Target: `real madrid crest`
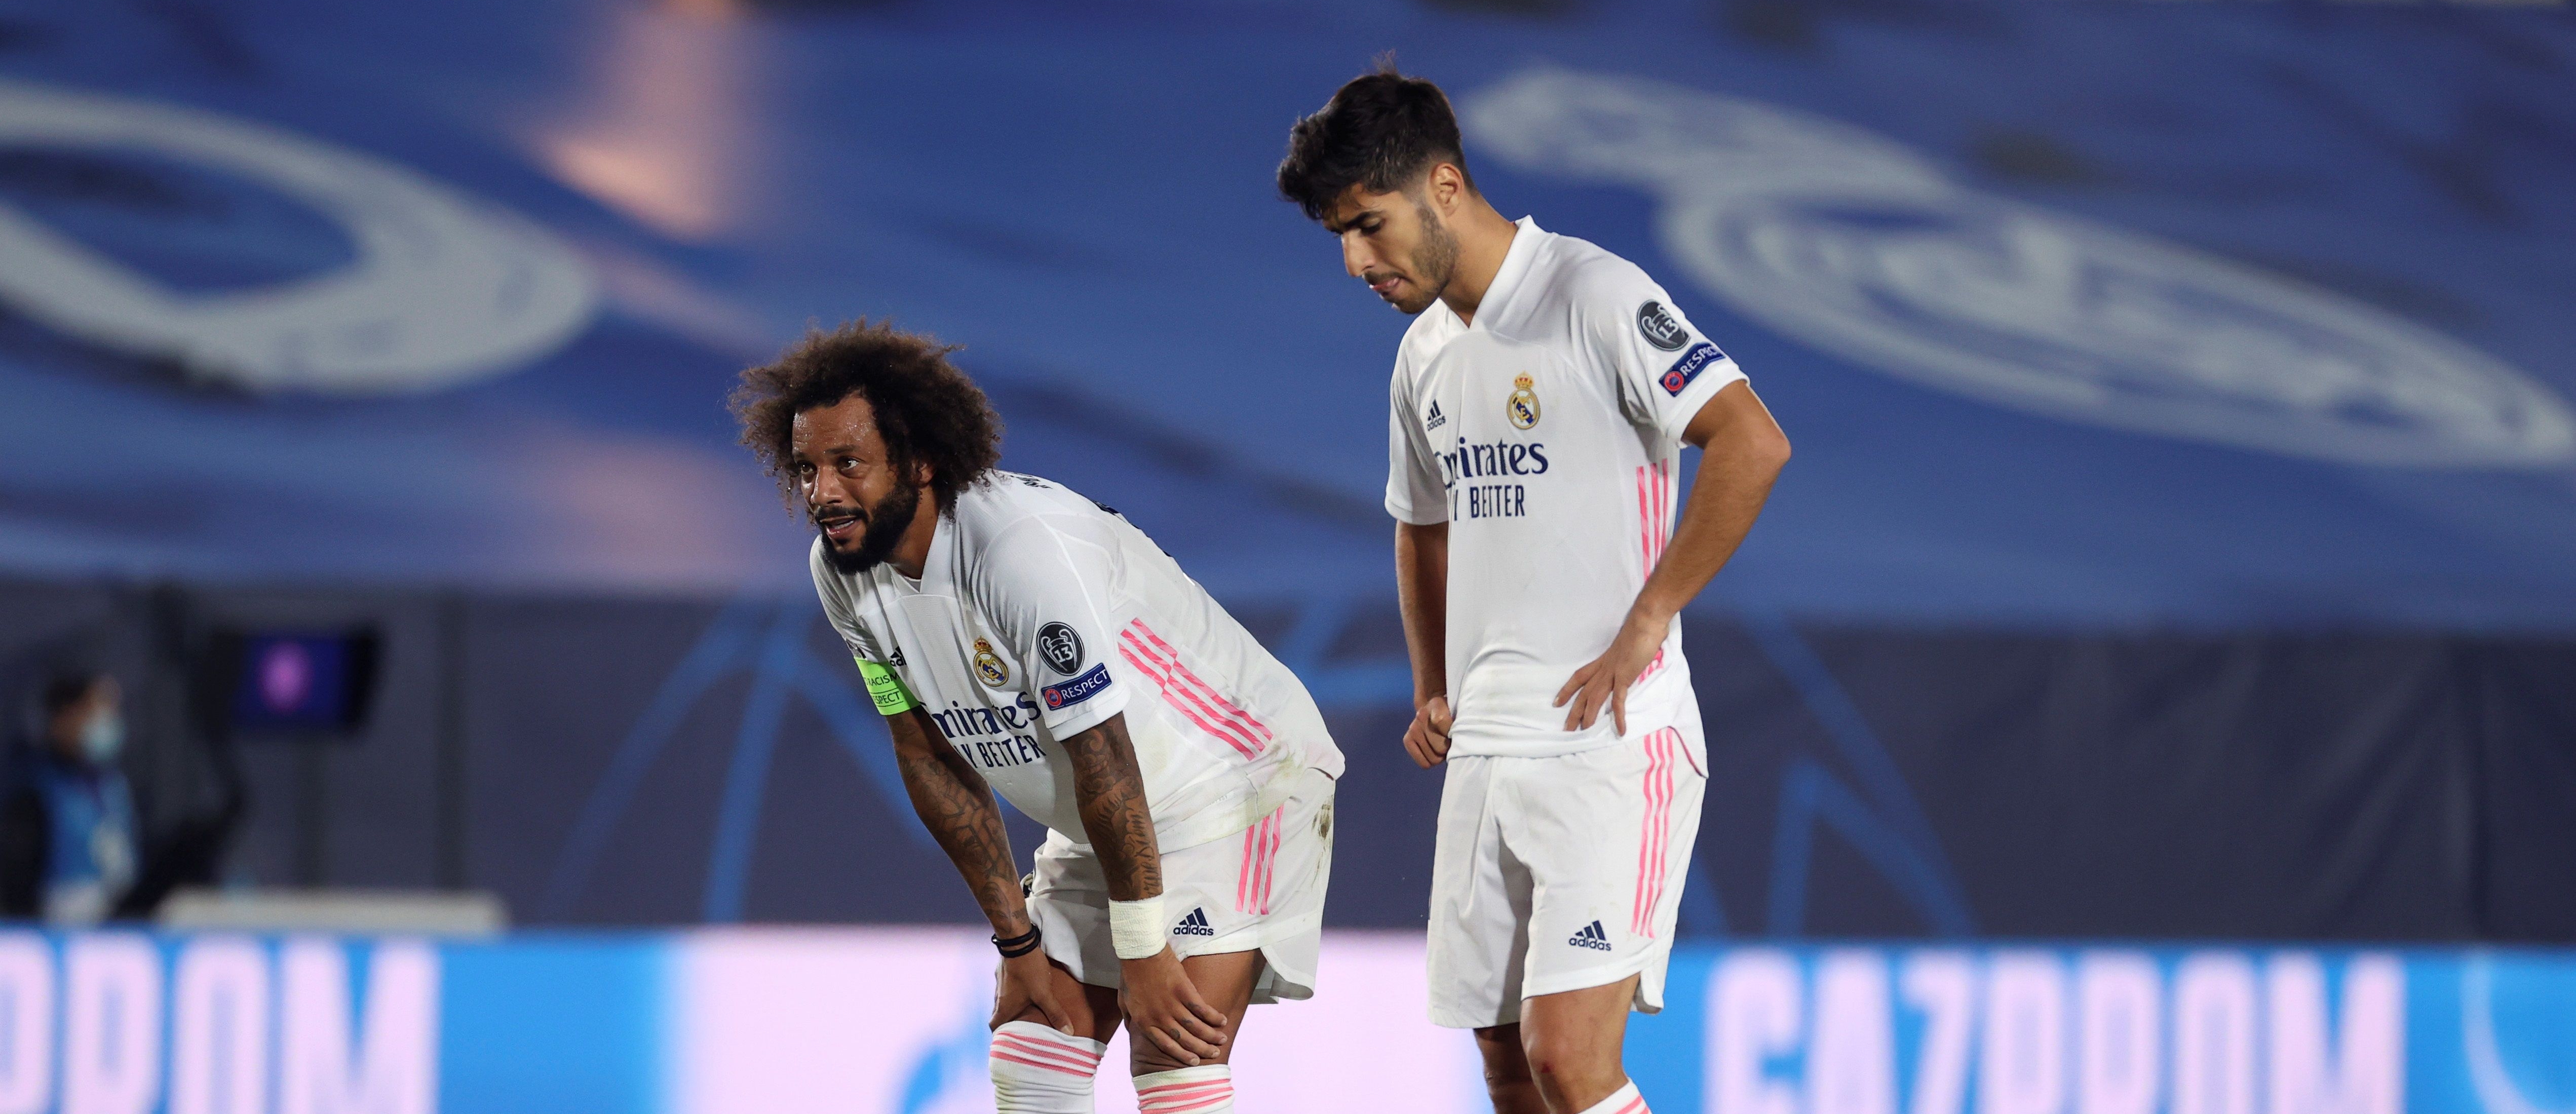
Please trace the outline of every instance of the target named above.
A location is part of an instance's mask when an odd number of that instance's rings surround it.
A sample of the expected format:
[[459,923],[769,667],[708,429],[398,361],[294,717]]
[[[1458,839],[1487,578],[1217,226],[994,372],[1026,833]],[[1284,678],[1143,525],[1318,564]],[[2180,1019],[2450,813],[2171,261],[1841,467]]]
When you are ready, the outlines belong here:
[[988,640],[979,637],[974,643],[974,669],[986,686],[998,688],[1005,686],[1009,680],[1008,667],[995,653]]
[[1533,389],[1534,380],[1528,373],[1517,375],[1514,381],[1515,389],[1506,401],[1506,415],[1511,424],[1520,429],[1527,430],[1532,428],[1540,421],[1541,411],[1540,402]]

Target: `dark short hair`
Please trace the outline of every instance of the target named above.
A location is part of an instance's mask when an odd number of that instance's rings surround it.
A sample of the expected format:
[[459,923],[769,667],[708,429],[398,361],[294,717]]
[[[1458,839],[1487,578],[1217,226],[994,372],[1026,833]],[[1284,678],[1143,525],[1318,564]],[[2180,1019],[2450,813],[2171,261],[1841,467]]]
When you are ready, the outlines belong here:
[[56,672],[47,677],[39,692],[39,704],[43,715],[49,719],[58,715],[89,697],[102,682],[110,678],[110,674],[94,669],[70,669]]
[[829,331],[814,329],[772,363],[744,370],[728,404],[741,426],[741,443],[752,449],[792,502],[796,493],[791,424],[798,413],[834,405],[856,394],[867,399],[892,463],[903,470],[920,463],[930,468],[929,485],[942,512],[953,510],[958,494],[983,479],[998,462],[1002,425],[983,392],[945,357],[959,347],[861,318]]
[[1411,186],[1436,163],[1447,162],[1461,170],[1471,191],[1475,188],[1465,162],[1458,123],[1447,97],[1434,82],[1398,73],[1390,57],[1381,60],[1375,70],[1343,85],[1323,109],[1298,121],[1291,129],[1288,152],[1276,172],[1281,196],[1298,204],[1310,219],[1318,219],[1354,184],[1381,195]]

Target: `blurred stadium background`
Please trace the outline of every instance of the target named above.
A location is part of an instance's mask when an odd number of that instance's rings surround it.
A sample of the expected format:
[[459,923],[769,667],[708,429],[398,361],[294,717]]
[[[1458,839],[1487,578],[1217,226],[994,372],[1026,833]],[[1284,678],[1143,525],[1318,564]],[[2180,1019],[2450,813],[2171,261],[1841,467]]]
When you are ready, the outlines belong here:
[[1686,619],[1714,763],[1668,1012],[1634,1028],[1629,1066],[1659,1111],[2060,1114],[2556,1111],[2576,1106],[2576,471],[2576,17],[2564,3],[2064,0],[1157,0],[1087,5],[776,0],[355,3],[314,0],[0,0],[0,660],[15,747],[39,746],[45,678],[95,668],[121,681],[143,881],[178,894],[125,925],[25,924],[0,933],[0,1110],[113,1112],[962,1111],[985,1109],[981,1019],[991,960],[974,907],[906,808],[882,735],[805,583],[803,530],[737,447],[721,402],[733,374],[815,323],[878,315],[955,340],[1009,423],[1005,461],[1116,505],[1169,549],[1312,686],[1349,757],[1321,996],[1255,1017],[1242,1109],[1484,1109],[1471,1048],[1423,1022],[1419,947],[1437,782],[1399,754],[1408,689],[1388,570],[1382,398],[1400,320],[1339,275],[1333,244],[1271,193],[1286,126],[1382,50],[1452,91],[1489,197],[1641,262],[1742,362],[1800,449],[1752,540]]

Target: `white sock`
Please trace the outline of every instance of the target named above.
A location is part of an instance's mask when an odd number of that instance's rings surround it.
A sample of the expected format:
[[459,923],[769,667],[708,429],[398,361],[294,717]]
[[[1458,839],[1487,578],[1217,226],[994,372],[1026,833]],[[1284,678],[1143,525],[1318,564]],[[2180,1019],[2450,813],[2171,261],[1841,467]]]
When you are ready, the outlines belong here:
[[1064,1033],[1042,1023],[1014,1020],[993,1032],[989,1064],[998,1114],[1090,1114],[1093,1110],[1093,1079],[1105,1047],[1104,1043]]
[[1623,1085],[1620,1089],[1580,1114],[1650,1114],[1648,1107],[1632,1080]]
[[1233,1114],[1233,1092],[1230,1065],[1218,1064],[1139,1075],[1134,1080],[1139,1101],[1139,1114]]

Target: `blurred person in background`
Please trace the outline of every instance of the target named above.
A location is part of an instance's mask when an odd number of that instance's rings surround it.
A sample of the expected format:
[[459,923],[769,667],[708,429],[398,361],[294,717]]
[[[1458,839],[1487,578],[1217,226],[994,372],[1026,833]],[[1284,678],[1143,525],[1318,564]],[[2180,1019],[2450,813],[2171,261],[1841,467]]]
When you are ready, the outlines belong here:
[[122,688],[113,676],[90,670],[60,673],[41,686],[37,735],[14,753],[6,800],[0,804],[0,913],[67,925],[95,924],[117,911],[137,880],[137,815],[128,779],[118,763],[126,742]]

